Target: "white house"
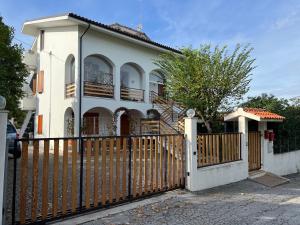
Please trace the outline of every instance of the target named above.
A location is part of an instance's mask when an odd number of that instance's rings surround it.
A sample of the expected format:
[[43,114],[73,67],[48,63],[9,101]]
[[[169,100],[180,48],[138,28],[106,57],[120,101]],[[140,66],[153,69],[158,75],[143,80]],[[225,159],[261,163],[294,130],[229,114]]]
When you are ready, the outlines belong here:
[[[71,13],[47,17],[24,22],[22,32],[35,38],[32,48],[26,55],[24,60],[31,71],[28,80],[29,85],[24,87],[28,94],[21,103],[23,109],[29,112],[22,128],[24,130],[33,112],[35,112],[35,137],[60,137],[73,135],[78,136],[80,127],[80,120],[79,115],[81,115],[82,133],[86,135],[107,135],[116,134],[121,135],[138,134],[145,130],[158,132],[169,131],[175,132],[179,129],[177,122],[183,118],[184,110],[174,105],[170,108],[171,102],[163,98],[164,77],[153,61],[161,54],[170,51],[180,55],[180,51],[152,41],[145,33],[119,24],[105,25]],[[153,120],[148,110],[154,108],[161,115],[160,119]],[[145,120],[149,116],[152,120]]]

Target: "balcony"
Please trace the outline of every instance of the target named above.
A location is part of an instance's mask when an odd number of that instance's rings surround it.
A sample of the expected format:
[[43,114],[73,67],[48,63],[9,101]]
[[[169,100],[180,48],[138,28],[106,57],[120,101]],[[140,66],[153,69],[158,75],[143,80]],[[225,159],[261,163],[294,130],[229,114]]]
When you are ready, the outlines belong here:
[[36,96],[32,94],[26,94],[20,102],[20,106],[21,110],[27,111],[30,110],[36,110]]
[[123,100],[127,100],[132,101],[143,102],[144,100],[144,90],[142,89],[130,88],[126,87],[122,87],[120,88],[121,98]]
[[84,95],[87,96],[100,97],[109,98],[113,98],[114,96],[114,86],[110,84],[97,83],[97,82],[84,81]]
[[74,82],[72,83],[66,84],[65,89],[65,96],[66,98],[70,98],[75,96],[75,84]]

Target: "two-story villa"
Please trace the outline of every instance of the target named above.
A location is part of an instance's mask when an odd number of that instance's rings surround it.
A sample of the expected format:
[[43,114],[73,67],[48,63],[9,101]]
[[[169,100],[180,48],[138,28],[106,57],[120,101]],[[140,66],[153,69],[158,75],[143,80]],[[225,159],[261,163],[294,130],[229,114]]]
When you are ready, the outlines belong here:
[[[47,17],[28,21],[24,23],[22,32],[35,38],[32,48],[26,55],[24,60],[30,68],[30,74],[28,81],[29,85],[25,88],[27,95],[21,103],[23,110],[28,110],[28,115],[22,128],[23,132],[32,114],[34,115],[35,137],[60,137],[73,135],[78,136],[81,123],[82,135],[117,135],[140,134],[151,123],[151,129],[161,133],[163,129],[170,129],[174,131],[178,128],[176,124],[184,111],[174,103],[163,98],[164,88],[164,76],[153,62],[160,54],[171,51],[181,55],[180,51],[152,41],[145,33],[118,24],[106,25],[81,17],[72,13],[62,15]],[[152,116],[156,109],[158,116]]]

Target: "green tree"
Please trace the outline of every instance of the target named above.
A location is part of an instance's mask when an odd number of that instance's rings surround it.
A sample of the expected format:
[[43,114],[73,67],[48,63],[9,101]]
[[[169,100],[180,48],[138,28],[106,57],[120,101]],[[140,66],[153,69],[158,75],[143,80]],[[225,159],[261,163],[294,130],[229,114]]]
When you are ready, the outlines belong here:
[[23,49],[21,45],[15,44],[12,41],[14,37],[14,29],[4,24],[2,17],[0,17],[0,95],[5,97],[7,102],[6,109],[9,110],[9,118],[13,117],[17,119],[17,121],[22,119],[24,113],[19,109],[19,101],[23,96],[22,86],[25,79],[28,74],[26,67],[24,63],[22,63]]
[[285,109],[289,106],[289,102],[288,99],[274,97],[276,96],[269,94],[264,93],[259,96],[252,97],[248,97],[247,101],[241,104],[241,108],[242,107],[261,108],[266,110],[269,111],[280,114],[284,112]]
[[162,55],[155,63],[159,66],[166,77],[166,91],[170,98],[181,104],[187,108],[193,108],[197,111],[197,115],[203,120],[208,132],[212,132],[211,126],[211,122],[217,118],[219,110],[228,110],[230,106],[234,102],[241,100],[242,96],[249,90],[250,77],[255,59],[251,58],[251,53],[252,49],[248,45],[242,48],[240,45],[237,45],[233,52],[229,53],[227,46],[213,48],[209,45],[203,45],[198,49],[186,48],[182,49],[182,55],[173,53],[167,53]]

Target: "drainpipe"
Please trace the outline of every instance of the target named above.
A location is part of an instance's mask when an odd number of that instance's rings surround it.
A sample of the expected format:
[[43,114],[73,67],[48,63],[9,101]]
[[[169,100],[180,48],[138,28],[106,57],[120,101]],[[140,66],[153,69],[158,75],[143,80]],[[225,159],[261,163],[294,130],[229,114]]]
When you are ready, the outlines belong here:
[[90,27],[90,24],[88,24],[88,26],[84,32],[80,37],[80,41],[79,52],[80,50],[79,57],[79,140],[80,158],[80,190],[79,203],[80,211],[82,208],[83,190],[83,142],[81,138],[82,137],[81,128],[82,119],[81,121],[82,102],[82,39],[85,34],[86,34]]
[[79,138],[83,137],[82,136],[81,131],[81,125],[82,121],[81,117],[82,105],[82,39],[85,34],[86,34],[90,27],[90,24],[88,24],[88,26],[84,32],[80,37],[79,50],[79,126]]

